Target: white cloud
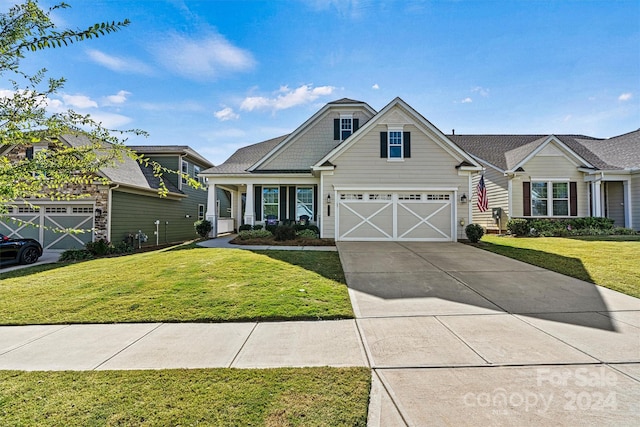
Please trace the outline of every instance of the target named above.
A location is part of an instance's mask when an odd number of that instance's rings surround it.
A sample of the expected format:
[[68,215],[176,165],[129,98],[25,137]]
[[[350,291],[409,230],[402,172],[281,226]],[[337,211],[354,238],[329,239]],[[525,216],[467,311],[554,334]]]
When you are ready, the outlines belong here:
[[379,89],[379,85],[377,83],[373,85],[372,88],[372,89],[377,90]]
[[313,88],[311,85],[303,85],[295,89],[290,89],[286,86],[281,87],[277,92],[277,96],[270,98],[259,96],[245,98],[240,105],[240,109],[246,111],[252,111],[256,109],[270,109],[276,111],[290,108],[312,102],[322,96],[331,95],[335,88],[332,86],[322,86]]
[[71,108],[85,109],[90,108],[97,108],[98,106],[97,102],[92,100],[90,97],[83,95],[69,95],[63,94],[62,99],[65,105]]
[[237,120],[240,116],[236,113],[234,111],[231,107],[227,107],[214,113],[214,116],[220,120],[220,121]]
[[462,99],[461,102],[462,103],[471,103],[474,101],[469,97]]
[[128,73],[144,74],[147,75],[152,74],[151,68],[139,60],[132,58],[112,56],[97,50],[90,49],[86,52],[92,61],[109,69],[114,71]]
[[489,94],[490,90],[486,88],[480,87],[482,86],[477,86],[472,89],[471,92],[477,93],[483,97],[485,97],[489,96]]
[[631,99],[632,99],[633,96],[632,93],[628,92],[629,93],[624,93],[619,96],[618,99],[620,101],[627,101]]
[[98,123],[100,123],[103,127],[111,129],[116,129],[128,124],[132,122],[132,118],[119,114],[100,111],[91,113],[91,119]]
[[107,95],[106,99],[109,104],[123,104],[127,99],[128,95],[131,95],[131,93],[127,91],[123,90],[119,90],[117,94],[108,96]]
[[242,72],[250,70],[256,65],[252,54],[248,51],[235,46],[220,34],[211,34],[203,38],[197,39],[175,33],[154,45],[152,50],[158,61],[168,69],[177,74],[189,78],[200,80],[219,77],[232,72]]

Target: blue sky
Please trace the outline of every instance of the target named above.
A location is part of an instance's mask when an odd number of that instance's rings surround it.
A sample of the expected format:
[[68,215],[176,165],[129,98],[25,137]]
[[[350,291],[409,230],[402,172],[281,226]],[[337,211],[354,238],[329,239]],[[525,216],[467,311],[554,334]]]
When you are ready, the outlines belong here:
[[[293,131],[327,102],[345,97],[365,101],[378,111],[398,95],[445,133],[525,133],[575,133],[607,138],[640,128],[640,1],[449,1],[282,0],[254,1],[67,0],[71,8],[54,13],[58,25],[80,29],[96,22],[129,19],[132,25],[115,34],[67,48],[35,53],[27,58],[24,66],[48,68],[50,76],[64,76],[68,81],[51,106],[88,113],[112,128],[142,128],[151,134],[147,139],[131,138],[130,144],[187,144],[218,165],[238,148]],[[1,1],[4,11],[13,2]],[[44,7],[54,2],[40,0]]]

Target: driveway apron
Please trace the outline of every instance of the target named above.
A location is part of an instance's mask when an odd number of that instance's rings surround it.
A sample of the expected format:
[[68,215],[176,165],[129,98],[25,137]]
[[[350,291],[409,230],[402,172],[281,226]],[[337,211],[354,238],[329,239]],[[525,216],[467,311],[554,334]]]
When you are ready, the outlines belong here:
[[441,243],[341,242],[338,246],[359,331],[373,375],[369,415],[369,426],[530,425],[640,425],[640,300],[611,290],[459,243]]

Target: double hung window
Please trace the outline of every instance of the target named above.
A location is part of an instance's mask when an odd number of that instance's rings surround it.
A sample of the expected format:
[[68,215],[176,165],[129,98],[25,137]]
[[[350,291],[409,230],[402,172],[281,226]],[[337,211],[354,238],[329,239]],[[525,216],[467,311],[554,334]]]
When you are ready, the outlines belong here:
[[262,199],[263,205],[262,209],[263,215],[263,220],[267,220],[267,216],[275,216],[275,218],[279,218],[279,187],[264,187],[262,191],[263,195]]

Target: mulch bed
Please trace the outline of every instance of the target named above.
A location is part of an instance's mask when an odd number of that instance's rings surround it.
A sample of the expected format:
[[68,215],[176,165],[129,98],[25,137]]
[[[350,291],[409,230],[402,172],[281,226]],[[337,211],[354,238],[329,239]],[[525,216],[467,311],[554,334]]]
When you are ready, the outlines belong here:
[[236,237],[228,243],[239,245],[249,245],[278,246],[335,246],[335,242],[334,239],[306,239],[302,238],[293,240],[281,241],[276,241],[273,237],[269,238],[251,239],[243,240]]

